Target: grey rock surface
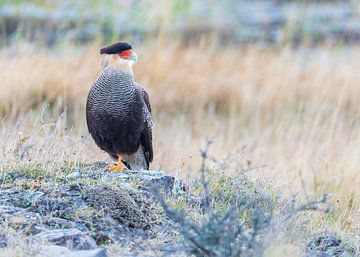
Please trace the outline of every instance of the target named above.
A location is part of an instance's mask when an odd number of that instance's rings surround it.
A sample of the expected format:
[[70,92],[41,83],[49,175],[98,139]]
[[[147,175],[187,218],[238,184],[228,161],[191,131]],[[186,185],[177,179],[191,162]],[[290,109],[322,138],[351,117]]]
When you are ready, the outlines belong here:
[[36,257],[55,257],[53,256],[62,257],[68,257],[71,253],[71,251],[65,247],[55,245],[52,245],[44,247],[36,254]]
[[36,256],[37,257],[107,257],[106,251],[102,248],[99,248],[91,250],[85,250],[71,251],[65,247],[55,245],[51,245],[49,246],[43,247]]
[[96,242],[89,236],[85,233],[75,229],[59,229],[57,230],[52,230],[40,233],[36,235],[31,237],[31,240],[50,243],[56,245],[65,247],[70,250],[86,250],[93,249],[97,248]]
[[[56,245],[49,252],[59,250],[63,247],[81,256],[103,256],[104,251],[98,250],[92,252],[88,250],[98,249],[98,245],[113,243],[127,245],[137,240],[145,240],[153,238],[162,233],[173,233],[171,227],[166,225],[167,220],[160,205],[152,195],[154,188],[171,196],[175,186],[182,184],[177,180],[161,171],[129,171],[113,173],[107,171],[108,164],[99,162],[91,164],[82,164],[53,177],[45,176],[39,171],[37,167],[11,171],[8,176],[0,178],[0,231],[2,226],[13,229],[22,234],[31,242],[49,245]],[[11,247],[12,243],[7,240],[6,234],[0,234],[0,247]],[[62,249],[63,255],[67,256],[68,252]],[[88,252],[76,252],[80,250]]]
[[75,171],[76,172],[73,172],[67,175],[66,177],[69,178],[77,178],[81,176],[79,172]]
[[7,236],[3,233],[0,233],[0,248],[4,248],[8,246]]
[[355,249],[341,240],[335,236],[330,234],[326,234],[324,235],[318,236],[311,239],[308,243],[305,257],[348,257],[355,256]]
[[169,195],[171,194],[174,187],[174,184],[175,178],[171,176],[158,176],[160,177],[156,177],[148,179],[141,188],[142,189],[151,192],[157,191],[164,192]]
[[106,251],[104,249],[100,248],[97,249],[90,250],[86,250],[76,251],[70,253],[68,257],[107,257]]
[[0,225],[6,225],[16,230],[17,231],[23,231],[27,233],[33,230],[40,221],[41,219],[40,215],[37,213],[27,211],[21,208],[10,206],[0,206]]

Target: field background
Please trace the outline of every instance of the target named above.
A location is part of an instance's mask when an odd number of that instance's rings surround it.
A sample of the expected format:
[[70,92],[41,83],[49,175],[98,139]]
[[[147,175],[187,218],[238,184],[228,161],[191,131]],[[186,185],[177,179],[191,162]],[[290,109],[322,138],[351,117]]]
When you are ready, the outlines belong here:
[[[360,91],[360,49],[358,45],[360,32],[359,4],[355,1],[256,1],[252,3],[245,1],[199,1],[196,5],[190,1],[0,1],[0,137],[0,169],[3,173],[15,166],[39,163],[51,171],[65,162],[111,161],[108,157],[95,146],[87,131],[85,120],[85,104],[88,90],[100,71],[99,47],[119,39],[131,42],[140,59],[134,66],[135,80],[146,87],[150,95],[155,123],[154,134],[155,157],[151,168],[163,170],[184,179],[189,175],[197,176],[201,160],[199,151],[208,137],[214,141],[210,149],[214,163],[234,162],[246,170],[250,178],[261,181],[286,198],[295,194],[301,197],[317,198],[327,191],[333,206],[332,214],[306,214],[301,216],[294,226],[305,227],[306,233],[333,232],[355,245],[359,242],[360,217],[359,213],[360,201],[360,118],[359,113]],[[235,171],[227,166],[226,173],[231,177]]]

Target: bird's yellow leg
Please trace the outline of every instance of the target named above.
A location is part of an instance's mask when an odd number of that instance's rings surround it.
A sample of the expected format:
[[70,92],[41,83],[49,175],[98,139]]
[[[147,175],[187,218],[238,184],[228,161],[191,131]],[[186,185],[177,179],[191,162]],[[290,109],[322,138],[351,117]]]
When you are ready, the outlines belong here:
[[109,171],[114,172],[120,172],[124,171],[124,168],[122,162],[122,155],[119,154],[118,157],[117,165],[109,168]]

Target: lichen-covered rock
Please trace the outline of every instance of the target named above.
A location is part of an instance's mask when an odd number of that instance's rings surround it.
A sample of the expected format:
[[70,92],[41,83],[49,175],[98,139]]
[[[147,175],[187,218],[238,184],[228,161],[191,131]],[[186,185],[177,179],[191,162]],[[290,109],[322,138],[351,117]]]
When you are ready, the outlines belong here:
[[107,174],[106,176],[117,176],[125,179],[129,181],[137,182],[141,182],[140,189],[150,192],[158,191],[166,193],[170,195],[174,187],[175,177],[169,176],[164,173],[160,171],[146,171],[142,170],[140,171],[128,171],[120,173]]
[[30,210],[38,213],[44,216],[50,215],[53,217],[57,217],[69,220],[71,220],[73,216],[76,209],[86,204],[80,197],[70,195],[66,195],[66,190],[64,190],[60,193],[52,197],[47,195],[40,197],[33,201],[29,207]]
[[24,188],[20,186],[16,185],[8,189],[0,190],[0,205],[10,205],[16,207],[25,208],[29,207],[34,200],[44,195],[44,193],[40,191],[30,191],[24,190]]
[[[96,167],[91,167],[92,169],[85,173],[82,172],[80,176],[85,177],[98,178],[100,177],[106,181],[112,181],[116,180],[121,181],[124,183],[128,183],[132,185],[137,185],[139,189],[153,193],[154,191],[163,192],[167,193],[169,195],[173,193],[174,187],[178,187],[180,185],[184,185],[184,183],[178,183],[181,182],[174,177],[166,175],[163,171],[155,171],[141,170],[137,171],[133,170],[127,170],[123,172],[107,172],[104,163],[96,163]],[[78,174],[76,176],[71,175],[70,178],[78,176]],[[183,186],[181,190],[184,190]]]
[[162,176],[158,177],[152,178],[144,182],[144,186],[143,184],[140,188],[147,191],[152,192],[162,191],[169,195],[171,194],[174,187],[174,184],[175,178],[171,176]]
[[31,240],[35,241],[44,242],[60,246],[64,246],[70,250],[86,250],[93,249],[97,248],[96,242],[90,237],[87,234],[76,229],[60,229],[58,230],[51,230],[43,232],[31,237]]
[[159,205],[153,200],[142,193],[124,188],[118,187],[117,189],[107,185],[99,185],[88,190],[85,194],[85,199],[88,204],[98,211],[107,214],[112,218],[127,226],[134,228],[147,228],[153,225],[161,223],[162,211]]
[[11,206],[0,206],[0,225],[3,226],[7,226],[19,231],[25,232],[27,234],[32,234],[35,229],[36,231],[36,225],[40,223],[41,218],[39,214],[33,212],[29,212],[20,208]]
[[99,249],[87,250],[75,251],[70,253],[68,257],[107,257],[107,255],[104,249],[98,248]]
[[88,257],[107,257],[107,255],[104,249],[100,248],[90,250],[86,250],[70,251],[68,248],[60,246],[55,245],[51,245],[49,246],[43,247],[36,255],[36,257]]
[[349,257],[354,256],[355,252],[355,249],[349,245],[345,243],[343,243],[340,239],[333,235],[322,235],[311,239],[308,244],[307,246],[306,255],[305,257]]
[[7,237],[4,233],[0,233],[0,248],[4,248],[8,246],[8,241]]
[[[117,244],[134,249],[138,248],[137,240],[143,242],[153,238],[174,233],[164,214],[162,208],[153,195],[154,191],[164,192],[170,196],[181,191],[179,180],[158,171],[129,171],[114,173],[107,171],[108,166],[104,163],[95,163],[91,164],[78,164],[74,168],[64,167],[64,173],[44,173],[36,164],[33,171],[31,166],[12,170],[11,176],[3,176],[0,188],[0,227],[8,228],[20,234],[32,242],[44,242],[51,245],[64,246],[73,251],[83,249],[94,249],[100,245]],[[0,235],[0,247],[12,247],[14,239],[9,243],[6,237]]]
[[51,257],[55,256],[60,257],[70,257],[68,256],[72,253],[71,252],[68,248],[60,246],[55,245],[52,245],[44,247],[36,254],[36,257]]

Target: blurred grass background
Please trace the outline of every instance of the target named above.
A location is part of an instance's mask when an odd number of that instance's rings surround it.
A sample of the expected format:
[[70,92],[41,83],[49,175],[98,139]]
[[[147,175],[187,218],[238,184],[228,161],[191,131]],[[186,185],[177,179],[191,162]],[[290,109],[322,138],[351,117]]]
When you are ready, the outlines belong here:
[[259,0],[253,1],[239,0],[227,0],[223,1],[205,0],[198,1],[182,0],[161,1],[144,0],[134,1],[130,0],[82,1],[64,0],[66,1],[50,0],[21,1],[1,0],[0,16],[1,20],[0,27],[1,45],[9,45],[21,38],[33,41],[42,42],[47,45],[62,44],[66,41],[81,43],[97,40],[101,42],[111,42],[119,38],[128,39],[135,43],[154,41],[160,36],[173,40],[175,39],[185,44],[196,43],[202,40],[215,39],[221,43],[275,43],[279,45],[289,44],[294,45],[305,44],[315,44],[320,42],[343,43],[353,43],[358,41],[360,24],[359,15],[359,1],[346,0],[340,1],[319,0],[315,1],[299,0]]
[[[304,184],[310,195],[319,196],[326,190],[334,203],[335,212],[331,216],[311,215],[306,226],[313,231],[329,228],[346,235],[354,235],[360,226],[359,207],[360,131],[359,111],[360,89],[360,47],[360,4],[356,1],[179,1],[69,1],[12,1],[0,0],[0,170],[5,171],[14,165],[23,165],[34,162],[53,168],[56,163],[69,162],[90,162],[109,159],[93,143],[87,132],[84,110],[88,90],[100,71],[100,60],[98,50],[102,45],[119,40],[131,42],[139,56],[139,62],[134,66],[135,79],[146,87],[150,95],[156,124],[154,137],[155,157],[152,169],[163,169],[184,179],[191,170],[194,174],[200,165],[199,150],[207,136],[215,140],[211,153],[219,162],[230,155],[256,179],[263,180],[284,195],[292,195],[303,190]],[[230,169],[226,173],[230,175],[235,171]]]

